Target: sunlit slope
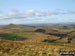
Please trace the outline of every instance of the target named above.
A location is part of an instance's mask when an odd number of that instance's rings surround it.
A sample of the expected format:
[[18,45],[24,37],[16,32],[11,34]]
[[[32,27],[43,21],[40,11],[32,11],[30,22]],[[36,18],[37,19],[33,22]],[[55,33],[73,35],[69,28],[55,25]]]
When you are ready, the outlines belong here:
[[60,38],[60,37],[48,35],[43,33],[31,32],[22,32],[24,33],[19,33],[7,34],[0,34],[0,38],[10,40],[17,41],[21,41],[34,42],[41,42],[45,40],[46,39],[55,40]]
[[22,36],[28,38],[28,40],[26,41],[38,42],[42,41],[46,39],[55,40],[60,38],[60,37],[48,35],[46,34],[34,32],[27,32],[23,33],[15,33],[19,36]]

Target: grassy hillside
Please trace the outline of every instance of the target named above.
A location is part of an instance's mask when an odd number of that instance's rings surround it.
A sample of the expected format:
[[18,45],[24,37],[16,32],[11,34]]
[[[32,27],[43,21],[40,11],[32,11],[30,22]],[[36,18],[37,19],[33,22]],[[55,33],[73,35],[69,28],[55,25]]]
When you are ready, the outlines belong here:
[[73,26],[29,26],[19,25],[9,24],[11,25],[1,26],[0,29],[0,56],[60,56],[59,51],[75,51],[75,44],[74,46],[75,42],[75,27]]
[[5,26],[0,27],[0,29],[5,29],[6,30],[11,29],[15,29],[24,30],[22,29],[27,30],[35,30],[36,28],[32,26],[28,26],[24,25],[26,26],[22,25],[18,25],[14,24],[10,24]]
[[22,32],[24,33],[19,33],[7,34],[0,34],[0,38],[9,40],[18,41],[22,41],[35,42],[41,42],[45,40],[46,39],[55,40],[60,38],[60,37],[48,35],[46,34],[34,32]]
[[20,41],[22,42],[19,41],[19,42],[14,41],[16,42],[5,40],[0,40],[0,56],[37,56],[35,55],[40,56],[60,56],[59,53],[59,51],[74,51],[75,49],[74,48],[75,46],[73,45],[66,44],[64,47],[64,44],[48,43],[34,43],[24,42]]

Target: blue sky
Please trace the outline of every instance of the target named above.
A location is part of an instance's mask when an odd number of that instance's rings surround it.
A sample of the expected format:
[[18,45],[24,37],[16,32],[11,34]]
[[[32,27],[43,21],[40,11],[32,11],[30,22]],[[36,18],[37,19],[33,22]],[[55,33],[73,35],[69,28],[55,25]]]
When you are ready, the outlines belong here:
[[75,22],[75,0],[0,0],[0,24],[8,24],[12,23],[17,24],[34,24],[37,23],[35,24],[40,23],[54,23],[69,22]]

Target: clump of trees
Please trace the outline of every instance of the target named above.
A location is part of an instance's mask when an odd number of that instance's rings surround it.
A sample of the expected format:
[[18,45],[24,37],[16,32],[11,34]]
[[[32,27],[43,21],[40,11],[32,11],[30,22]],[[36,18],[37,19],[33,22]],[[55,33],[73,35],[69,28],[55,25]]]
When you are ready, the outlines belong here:
[[68,43],[71,43],[72,38],[68,38]]
[[75,28],[75,24],[73,27]]
[[62,29],[69,29],[68,26],[63,26]]
[[55,42],[56,40],[45,39],[43,42],[49,42],[47,43],[51,42]]
[[35,31],[35,32],[39,32],[44,33],[47,31],[43,29],[38,29],[36,30]]

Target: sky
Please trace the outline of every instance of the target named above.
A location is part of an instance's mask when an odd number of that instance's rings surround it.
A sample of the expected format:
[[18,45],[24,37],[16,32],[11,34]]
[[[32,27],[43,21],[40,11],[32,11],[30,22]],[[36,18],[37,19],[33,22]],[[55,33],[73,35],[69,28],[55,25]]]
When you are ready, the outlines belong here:
[[62,23],[71,22],[75,22],[75,0],[0,0],[0,24],[11,24],[9,23],[18,24],[32,24],[47,23]]

